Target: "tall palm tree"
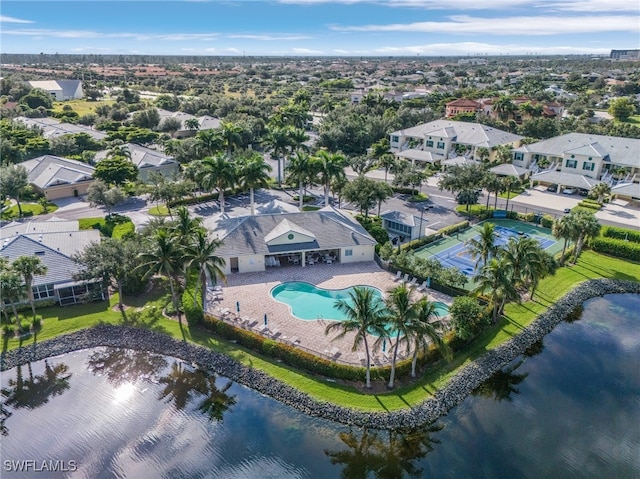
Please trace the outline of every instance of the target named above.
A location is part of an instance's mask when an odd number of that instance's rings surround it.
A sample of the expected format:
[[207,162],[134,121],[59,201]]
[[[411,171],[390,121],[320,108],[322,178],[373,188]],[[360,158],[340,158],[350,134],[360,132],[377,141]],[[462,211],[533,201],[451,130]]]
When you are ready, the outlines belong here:
[[34,276],[44,276],[47,272],[47,266],[43,264],[39,257],[35,256],[21,256],[12,262],[12,268],[21,275],[24,281],[26,290],[32,310],[33,318],[36,318],[35,303],[32,287]]
[[493,110],[497,113],[501,120],[506,121],[510,115],[516,110],[516,106],[513,103],[510,97],[503,95],[493,102]]
[[507,301],[519,299],[519,296],[514,284],[512,268],[508,260],[503,256],[497,258],[493,258],[486,264],[482,268],[479,273],[473,278],[477,285],[473,292],[476,295],[488,294],[493,312],[492,315],[493,323],[497,322],[497,319]]
[[[226,281],[223,269],[226,263],[224,259],[215,254],[216,250],[222,245],[222,240],[210,238],[205,229],[198,229],[193,236],[191,242],[185,249],[184,254],[184,258],[187,270],[191,270],[197,272],[202,294],[202,309],[205,310],[205,302],[207,277],[208,275],[215,284],[218,278]],[[196,284],[194,299],[194,306],[198,293],[198,284]]]
[[349,300],[341,299],[335,302],[335,307],[346,315],[347,320],[331,322],[325,329],[325,335],[335,330],[341,331],[334,339],[342,338],[348,334],[355,333],[352,347],[352,351],[356,351],[363,344],[366,356],[366,388],[371,388],[370,377],[371,358],[368,340],[368,333],[382,337],[386,335],[385,327],[385,314],[384,303],[375,296],[373,289],[355,286],[353,292],[349,293]]
[[417,315],[417,308],[416,303],[411,300],[412,290],[403,284],[394,288],[390,291],[385,303],[388,311],[387,318],[390,328],[389,337],[392,341],[394,334],[395,336],[391,366],[391,371],[388,385],[389,389],[394,387],[396,364],[399,346],[402,338],[410,338],[412,325]]
[[18,272],[11,270],[4,270],[0,275],[0,291],[2,291],[3,299],[9,302],[12,308],[18,329],[20,331],[22,327],[16,306],[16,303],[22,300],[25,295],[25,286]]
[[227,121],[222,123],[219,132],[224,147],[227,153],[228,158],[230,159],[234,149],[242,145],[243,141],[242,135],[243,131],[242,127],[235,123]]
[[[486,209],[489,210],[489,204],[491,192],[495,194],[495,203],[497,203],[497,196],[499,192],[503,190],[503,184],[498,176],[491,172],[487,172],[482,181],[482,185],[487,192],[487,196]],[[495,204],[494,207],[495,210]]]
[[189,210],[184,206],[180,206],[176,211],[176,218],[171,224],[171,233],[174,234],[179,243],[184,247],[190,244],[193,238],[197,232],[203,230],[204,228],[202,224],[202,218],[198,217],[192,217]]
[[294,156],[290,158],[289,164],[286,170],[289,177],[292,177],[297,180],[299,188],[299,207],[302,211],[304,198],[304,188],[308,182],[313,182],[317,174],[319,163],[314,157],[312,157],[307,153],[299,151]]
[[564,241],[561,257],[561,263],[563,263],[568,242],[574,238],[576,229],[576,227],[570,216],[564,216],[554,220],[552,227],[552,232],[553,236],[557,239],[563,239]]
[[592,188],[591,193],[596,196],[599,204],[602,204],[605,196],[611,193],[611,187],[607,184],[602,182],[597,184]]
[[451,350],[444,341],[439,332],[440,322],[436,303],[428,300],[428,298],[424,297],[417,302],[416,311],[416,316],[410,327],[410,337],[414,344],[411,371],[411,377],[416,377],[416,367],[418,354],[420,350],[427,351],[429,346],[427,339],[430,339],[446,360],[450,360],[452,356]]
[[210,129],[211,130],[204,130],[198,131],[195,138],[200,158],[202,158],[215,155],[224,149],[223,141],[220,135],[219,131]]
[[388,180],[388,172],[396,167],[397,161],[394,155],[389,153],[387,153],[380,156],[378,160],[378,165],[383,168],[384,168],[385,172],[385,184]]
[[138,267],[143,271],[145,271],[144,278],[147,279],[156,274],[167,277],[170,286],[173,305],[178,315],[180,323],[182,319],[179,306],[178,288],[181,276],[184,270],[184,264],[183,249],[180,244],[173,235],[165,229],[160,229],[150,238],[147,250],[139,255],[141,263]]
[[508,212],[509,197],[511,191],[521,186],[521,181],[518,177],[510,176],[506,176],[501,179],[503,186],[506,191],[507,195],[507,200],[505,208]]
[[493,223],[485,222],[480,232],[478,239],[472,238],[466,241],[467,250],[472,259],[476,261],[474,269],[478,270],[481,264],[486,265],[489,258],[496,255],[498,248],[496,244],[497,233],[495,231],[495,226]]
[[513,280],[516,287],[521,286],[527,289],[531,285],[533,291],[541,279],[547,275],[555,271],[555,262],[549,254],[541,248],[539,243],[536,239],[522,237],[517,239],[511,238],[501,253],[511,266],[513,276]]
[[346,158],[340,154],[331,153],[325,150],[320,150],[314,158],[317,160],[320,182],[324,185],[325,203],[325,207],[329,205],[330,188],[331,182],[334,178],[345,175],[344,169],[347,163]]
[[589,211],[583,210],[572,211],[569,216],[572,217],[572,221],[574,221],[578,235],[574,252],[574,263],[579,258],[584,244],[588,239],[597,236],[600,232],[601,226],[594,214]]
[[270,127],[267,132],[267,134],[263,141],[263,144],[272,150],[278,165],[278,184],[281,185],[282,181],[282,163],[287,150],[290,144],[289,129],[285,127]]
[[253,155],[243,160],[240,165],[239,174],[239,182],[242,189],[249,189],[250,195],[250,201],[251,215],[255,216],[254,190],[257,188],[268,188],[269,174],[272,170],[271,166],[265,162],[263,156],[255,152]]
[[224,210],[225,206],[224,195],[225,189],[232,187],[235,183],[235,170],[233,165],[224,153],[218,153],[216,156],[206,158],[202,161],[201,182],[205,189],[217,188],[219,196],[218,198],[220,205],[221,214],[224,215]]

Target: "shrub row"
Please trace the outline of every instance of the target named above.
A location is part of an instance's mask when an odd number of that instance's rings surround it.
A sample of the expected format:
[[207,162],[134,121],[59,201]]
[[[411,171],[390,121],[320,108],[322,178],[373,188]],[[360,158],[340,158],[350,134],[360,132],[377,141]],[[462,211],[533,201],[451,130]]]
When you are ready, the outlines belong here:
[[416,249],[439,239],[446,235],[450,235],[463,230],[467,229],[469,226],[469,221],[465,219],[465,221],[443,228],[439,230],[435,233],[424,237],[419,239],[413,240],[406,243],[401,246],[401,250],[411,250]]
[[637,243],[620,239],[600,236],[590,240],[589,245],[594,251],[610,255],[635,261],[640,261],[640,243]]
[[623,240],[627,240],[634,243],[640,243],[640,231],[611,226],[603,226],[601,230],[601,236]]
[[403,194],[413,195],[418,193],[418,189],[410,188],[393,186],[391,187],[394,192],[394,193]]
[[554,221],[554,217],[550,215],[546,214],[541,218],[541,226],[547,228],[552,228],[553,226]]
[[169,204],[171,208],[179,206],[183,206],[197,204],[213,200],[217,200],[219,195],[216,191],[215,193],[211,193],[205,194],[198,196],[194,196],[180,199],[172,201]]
[[587,200],[582,200],[584,201],[579,202],[577,206],[580,207],[592,210],[599,210],[601,209],[601,205],[596,202],[591,201]]
[[[206,316],[203,325],[206,329],[223,338],[259,353],[310,373],[336,379],[356,381],[365,381],[366,368],[337,363],[321,357],[296,347],[267,338],[257,333],[239,328],[210,316]],[[409,377],[411,369],[411,360],[404,360],[396,363],[396,378]],[[371,380],[386,380],[390,372],[390,366],[371,367]],[[426,355],[420,355],[418,359],[418,365],[423,366],[428,362],[435,362],[440,358],[439,353],[434,349],[430,349]]]

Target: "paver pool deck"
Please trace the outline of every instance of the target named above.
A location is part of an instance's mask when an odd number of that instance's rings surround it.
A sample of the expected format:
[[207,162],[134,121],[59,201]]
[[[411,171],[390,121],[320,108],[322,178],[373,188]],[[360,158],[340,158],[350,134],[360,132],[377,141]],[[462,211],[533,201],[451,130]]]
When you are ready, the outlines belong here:
[[[323,357],[337,361],[355,365],[363,364],[358,354],[364,355],[364,349],[355,352],[351,351],[354,336],[350,334],[339,340],[332,340],[339,332],[325,335],[325,329],[331,320],[304,320],[294,317],[287,305],[277,301],[270,294],[273,287],[285,282],[296,281],[307,282],[326,289],[341,289],[359,285],[366,285],[378,288],[385,294],[401,282],[394,280],[395,276],[379,267],[374,261],[358,263],[325,265],[321,264],[304,267],[286,267],[270,269],[264,272],[235,274],[228,275],[227,280],[228,284],[223,286],[223,300],[214,302],[209,293],[207,300],[207,311],[218,318],[224,309],[230,311],[228,322],[239,325],[238,321],[232,318],[236,315],[238,302],[240,306],[239,318],[248,320],[254,332],[264,325],[264,316],[267,315],[269,331],[278,331],[274,338],[285,343],[297,338],[296,346]],[[426,292],[430,300],[451,304],[453,298],[428,288]],[[379,349],[373,353],[377,360],[376,364],[387,364]],[[413,297],[418,298],[426,294],[415,291]],[[372,336],[370,345],[378,338]]]

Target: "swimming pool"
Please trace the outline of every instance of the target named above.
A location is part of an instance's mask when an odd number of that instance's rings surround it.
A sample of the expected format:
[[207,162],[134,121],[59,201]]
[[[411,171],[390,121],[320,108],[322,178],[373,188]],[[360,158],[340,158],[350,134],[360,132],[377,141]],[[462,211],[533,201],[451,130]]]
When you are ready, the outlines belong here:
[[[303,320],[314,320],[325,319],[341,321],[346,319],[346,315],[335,307],[335,302],[340,299],[349,300],[355,286],[343,289],[333,290],[319,288],[309,283],[301,282],[286,282],[274,287],[271,291],[272,297],[277,301],[288,305],[293,316]],[[448,308],[446,304],[437,301],[436,310],[440,317],[448,316]],[[383,293],[374,286],[361,286],[372,290],[376,298],[383,300]]]

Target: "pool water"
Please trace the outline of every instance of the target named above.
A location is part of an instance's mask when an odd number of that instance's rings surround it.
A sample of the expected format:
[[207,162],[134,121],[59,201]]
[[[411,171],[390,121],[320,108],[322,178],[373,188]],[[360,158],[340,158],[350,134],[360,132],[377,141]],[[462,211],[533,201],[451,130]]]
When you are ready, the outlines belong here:
[[[347,319],[344,313],[335,307],[336,300],[343,299],[349,301],[351,294],[356,286],[343,289],[333,290],[319,288],[309,283],[301,282],[285,282],[273,288],[270,293],[274,299],[289,306],[294,317],[304,320],[314,320],[325,319],[341,321]],[[440,317],[448,316],[448,308],[446,304],[437,301],[436,310]],[[376,298],[383,300],[383,294],[379,289],[369,286],[361,286],[372,290]]]

